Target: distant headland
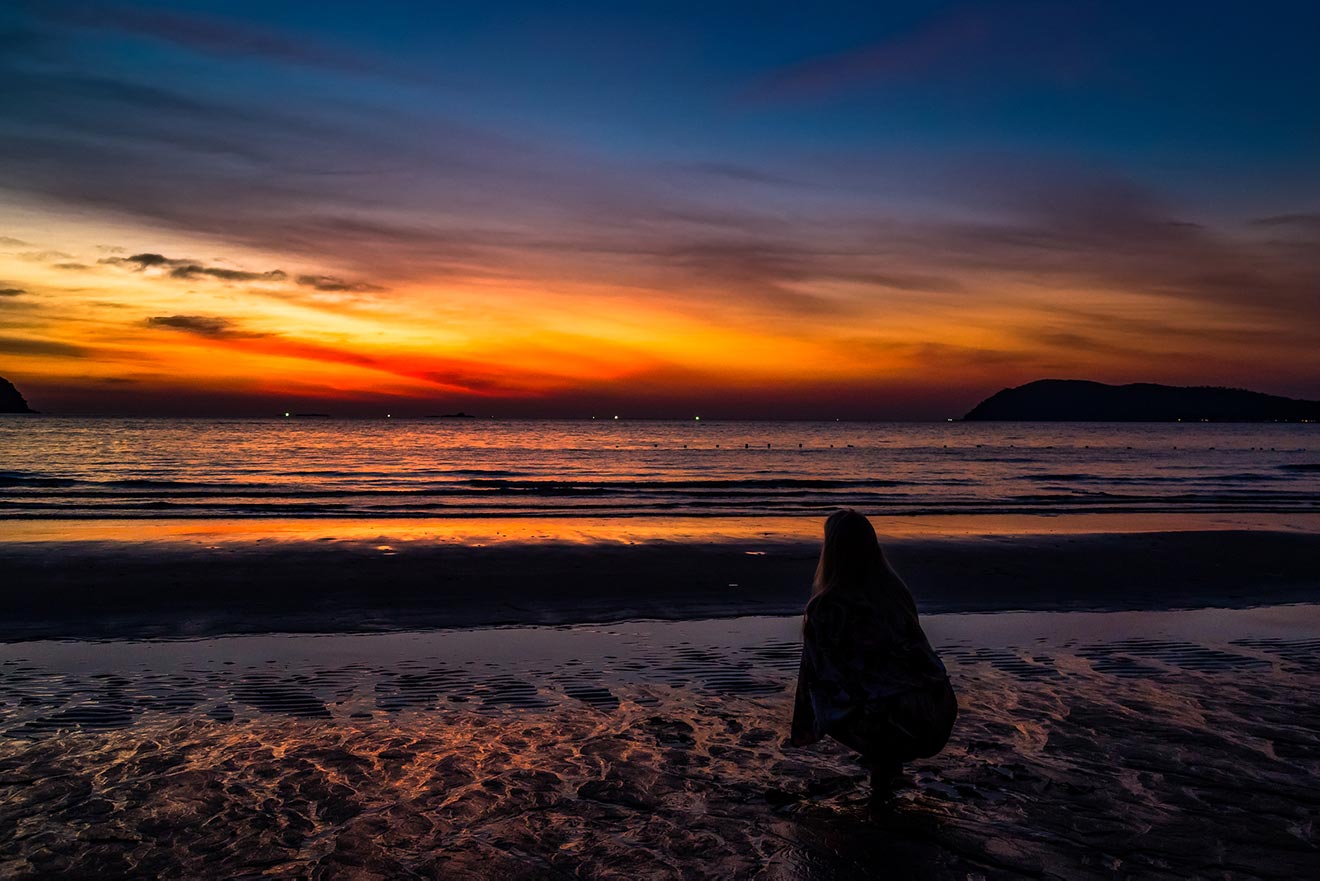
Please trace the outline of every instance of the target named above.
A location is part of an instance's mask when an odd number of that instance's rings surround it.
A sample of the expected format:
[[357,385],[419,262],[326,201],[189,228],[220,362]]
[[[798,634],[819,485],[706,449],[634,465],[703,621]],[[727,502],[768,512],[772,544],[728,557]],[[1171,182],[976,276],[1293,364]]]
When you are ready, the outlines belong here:
[[966,421],[1111,421],[1134,422],[1320,422],[1320,401],[1299,400],[1240,389],[1221,387],[1178,387],[1147,383],[1112,385],[1092,381],[1045,379],[1002,390],[979,403],[962,418]]
[[0,414],[30,414],[38,412],[29,407],[26,401],[13,384],[0,376]]

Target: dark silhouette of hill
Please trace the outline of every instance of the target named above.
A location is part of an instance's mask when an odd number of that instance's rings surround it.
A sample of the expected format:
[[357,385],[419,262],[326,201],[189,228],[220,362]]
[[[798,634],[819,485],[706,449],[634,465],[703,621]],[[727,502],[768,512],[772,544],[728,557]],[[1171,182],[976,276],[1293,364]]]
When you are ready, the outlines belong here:
[[1320,421],[1320,402],[1293,399],[1240,389],[1220,387],[1180,387],[1141,383],[1117,386],[1092,381],[1045,379],[1002,390],[981,402],[962,418],[968,421],[1128,421],[1133,422],[1198,421],[1231,422]]
[[28,405],[26,401],[13,384],[0,376],[0,413],[36,413]]

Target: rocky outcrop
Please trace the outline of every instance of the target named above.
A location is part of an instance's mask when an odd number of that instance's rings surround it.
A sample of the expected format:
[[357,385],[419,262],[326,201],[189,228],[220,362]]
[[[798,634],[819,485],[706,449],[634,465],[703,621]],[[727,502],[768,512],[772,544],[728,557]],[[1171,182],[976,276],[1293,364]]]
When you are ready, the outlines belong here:
[[963,417],[968,421],[1117,421],[1140,422],[1180,421],[1187,422],[1287,422],[1320,421],[1320,402],[1294,399],[1239,389],[1220,387],[1179,387],[1142,383],[1117,386],[1090,381],[1047,379],[1003,390],[981,402]]
[[27,414],[36,412],[29,407],[26,401],[13,384],[0,376],[0,413],[10,414],[19,413]]

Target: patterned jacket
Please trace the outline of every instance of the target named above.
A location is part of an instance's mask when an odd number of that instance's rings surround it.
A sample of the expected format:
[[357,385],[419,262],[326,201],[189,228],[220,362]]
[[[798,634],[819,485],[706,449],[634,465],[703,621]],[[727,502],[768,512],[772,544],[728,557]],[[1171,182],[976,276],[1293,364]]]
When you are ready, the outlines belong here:
[[805,615],[802,652],[791,733],[792,745],[801,746],[818,741],[845,718],[869,704],[883,702],[898,694],[948,679],[947,672],[918,623],[915,605],[905,586],[896,579],[871,596],[820,594],[808,604]]

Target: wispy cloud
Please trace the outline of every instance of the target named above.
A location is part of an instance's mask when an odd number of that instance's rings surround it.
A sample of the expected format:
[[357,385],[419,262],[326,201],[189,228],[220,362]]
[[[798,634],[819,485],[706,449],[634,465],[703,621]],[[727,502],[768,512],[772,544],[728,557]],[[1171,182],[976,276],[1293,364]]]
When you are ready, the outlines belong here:
[[289,282],[299,287],[309,288],[319,292],[374,293],[385,291],[385,287],[360,280],[348,280],[338,276],[322,274],[301,274],[293,276],[281,269],[261,270],[248,270],[222,266],[208,265],[190,258],[170,258],[158,253],[146,252],[124,257],[112,257],[99,259],[98,264],[126,268],[139,273],[154,271],[159,279],[190,280],[209,278],[225,282],[253,282],[276,283]]
[[1189,221],[1148,189],[1120,181],[1052,178],[1000,194],[999,204],[1011,209],[1004,219],[992,222],[957,222],[921,229],[915,237],[927,260],[981,272],[995,272],[1063,287],[1133,292],[1288,316],[1294,321],[1320,323],[1315,295],[1320,256],[1278,249],[1268,242]]
[[84,347],[55,340],[45,339],[30,336],[18,337],[0,334],[0,353],[15,355],[29,355],[71,358],[80,358],[89,356],[89,350]]
[[1320,211],[1310,213],[1295,213],[1270,216],[1253,219],[1251,223],[1257,227],[1295,229],[1309,232],[1320,233]]
[[157,40],[200,53],[238,59],[261,58],[298,66],[308,66],[359,74],[378,74],[397,70],[396,66],[370,57],[345,46],[333,46],[302,34],[289,34],[270,27],[260,27],[225,17],[195,12],[182,12],[125,3],[73,0],[38,0],[23,3],[24,8],[44,22],[86,30],[109,31]]
[[383,287],[359,281],[351,282],[335,276],[321,275],[299,275],[296,280],[298,285],[326,292],[379,292],[385,290]]
[[201,338],[199,344],[222,346],[235,352],[362,368],[444,389],[497,397],[513,394],[534,395],[548,384],[562,384],[563,380],[527,371],[511,376],[500,364],[477,358],[372,354],[350,348],[324,344],[282,335],[247,331],[237,322],[226,317],[206,315],[151,316],[142,323],[147,327],[178,332]]
[[151,316],[144,321],[145,326],[173,330],[210,338],[228,338],[253,336],[248,333],[239,331],[230,319],[216,316],[188,315]]
[[177,279],[193,279],[199,277],[209,277],[225,281],[261,281],[278,282],[288,278],[287,274],[281,270],[251,271],[205,265],[189,259],[171,259],[155,253],[142,253],[122,258],[103,258],[97,262],[104,264],[132,267],[139,272],[149,269],[157,268],[167,270],[169,277]]
[[1124,25],[1121,16],[1105,16],[1103,5],[1089,0],[1060,4],[1031,0],[1004,3],[956,2],[934,10],[924,18],[863,43],[806,57],[765,74],[743,92],[743,97],[753,103],[828,97],[853,89],[884,87],[920,77],[924,82],[974,78],[983,83],[992,76],[1000,80],[1010,71],[1037,79],[1072,81],[1116,53],[1105,43],[1141,32]]

